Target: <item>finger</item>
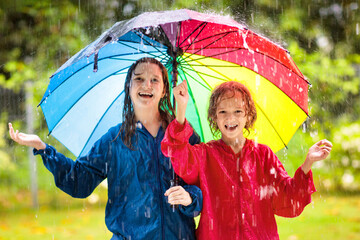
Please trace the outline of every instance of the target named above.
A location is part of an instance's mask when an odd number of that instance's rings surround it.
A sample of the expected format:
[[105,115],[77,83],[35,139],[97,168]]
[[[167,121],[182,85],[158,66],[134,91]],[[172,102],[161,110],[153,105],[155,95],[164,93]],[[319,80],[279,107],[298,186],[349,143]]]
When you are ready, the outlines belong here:
[[177,191],[183,187],[180,186],[176,186],[169,188],[165,193],[165,194],[163,195],[168,196],[172,193],[176,191]]
[[16,132],[13,131],[13,138],[11,138],[15,141],[17,141],[19,137],[18,138],[19,132],[19,130],[14,131]]
[[324,149],[323,152],[327,155],[329,155],[331,151],[332,150],[326,149]]
[[316,145],[319,146],[328,146],[332,147],[332,143],[326,139],[324,139],[318,142],[317,143]]
[[182,198],[180,197],[184,196],[185,192],[181,191],[177,191],[170,193],[168,196],[168,197],[173,198]]
[[323,149],[329,151],[329,153],[332,149],[332,147],[324,146]]
[[182,82],[181,86],[180,84],[181,89],[180,87],[181,93],[182,96],[186,95],[187,91],[187,87],[186,82]]
[[183,81],[185,90],[187,91],[188,89],[187,80],[185,78]]
[[191,205],[192,200],[190,196],[189,196],[183,195],[185,196],[180,197],[182,198],[168,199],[168,201],[170,204],[174,204],[188,206],[190,203]]
[[14,139],[14,130],[11,123],[7,124],[9,125],[9,133],[11,138]]
[[319,149],[319,151],[325,151],[325,150],[329,152],[332,150],[332,147],[326,146],[321,146]]
[[169,197],[168,200],[169,203],[178,203],[184,201],[185,201],[185,196],[180,196],[176,197]]

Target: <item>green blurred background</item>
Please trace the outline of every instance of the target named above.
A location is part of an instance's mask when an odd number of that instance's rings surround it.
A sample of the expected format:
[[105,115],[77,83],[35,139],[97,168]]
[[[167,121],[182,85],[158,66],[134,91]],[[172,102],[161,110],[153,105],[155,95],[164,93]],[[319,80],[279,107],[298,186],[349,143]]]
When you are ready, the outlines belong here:
[[308,149],[314,142],[324,137],[333,142],[333,151],[328,159],[313,166],[315,184],[318,190],[311,205],[307,207],[300,217],[293,219],[278,218],[280,239],[360,239],[360,190],[360,93],[360,2],[353,0],[290,0],[198,0],[189,1],[161,0],[157,1],[149,0],[60,0],[17,0],[13,1],[1,1],[0,6],[0,188],[0,239],[107,239],[111,237],[104,224],[104,210],[107,197],[106,182],[100,185],[88,199],[73,199],[56,188],[52,176],[42,164],[40,158],[32,159],[28,148],[14,145],[8,136],[7,123],[12,122],[15,128],[24,131],[31,130],[59,150],[71,156],[56,140],[49,136],[41,110],[37,106],[53,73],[68,59],[88,44],[116,22],[133,17],[143,12],[186,8],[202,12],[227,15],[249,26],[252,30],[269,38],[288,49],[299,68],[312,84],[309,90],[310,117],[297,132],[287,148],[277,153],[290,175],[301,165]]

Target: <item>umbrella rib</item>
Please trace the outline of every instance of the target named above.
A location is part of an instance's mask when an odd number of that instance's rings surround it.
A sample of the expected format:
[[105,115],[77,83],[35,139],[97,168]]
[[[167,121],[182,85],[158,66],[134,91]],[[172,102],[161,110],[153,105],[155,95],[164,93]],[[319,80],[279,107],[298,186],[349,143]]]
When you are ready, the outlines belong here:
[[192,43],[196,42],[194,43],[199,43],[199,42],[207,40],[215,37],[220,36],[220,38],[206,46],[200,49],[203,49],[207,47],[217,41],[232,33],[236,33],[239,31],[235,31],[233,30],[231,31],[230,31],[218,33],[214,35],[209,36],[205,38],[199,40],[195,42],[194,40],[191,44],[188,45],[194,44]]
[[123,95],[124,91],[124,89],[112,102],[106,110],[102,115],[101,117],[94,128],[93,129],[93,130],[87,139],[87,140],[82,149],[79,155],[80,157],[83,152],[89,141],[93,135],[95,131],[95,130],[98,126],[106,114],[114,103],[118,100],[121,95]]
[[[236,48],[238,49],[234,49],[230,50],[215,54],[207,56],[199,55],[196,56],[202,56],[198,58],[193,58],[193,59],[186,61],[189,62],[203,59],[210,58],[221,55],[229,53],[238,51],[246,48]],[[196,53],[192,53],[194,54],[189,55],[189,57],[194,55]],[[202,49],[198,51],[204,50]],[[207,65],[205,66],[209,66],[211,65]],[[219,47],[218,49],[220,49]],[[227,49],[226,47],[225,49]]]
[[[165,55],[164,52],[159,50],[159,48],[150,42],[146,39],[141,37],[141,34],[140,36],[139,31],[135,31],[134,29],[133,33],[134,33],[143,40],[158,51],[159,51],[159,54],[160,52],[163,56],[168,57],[166,53]],[[166,47],[168,46],[163,45]],[[142,51],[141,49],[140,51]]]
[[[110,76],[114,75],[114,73],[112,73],[110,74],[105,77],[100,81],[99,81],[94,85],[86,91],[80,96],[79,97],[67,110],[63,115],[64,116],[61,116],[57,122],[57,124],[53,127],[51,131],[50,130],[48,135],[50,135],[51,134],[53,130],[58,124],[66,115],[80,99],[84,96],[91,90],[100,83],[104,80],[108,78]],[[114,72],[116,73],[120,72],[129,67],[129,66],[126,67],[120,70]]]
[[202,23],[187,36],[178,46],[180,47],[186,40],[190,38],[190,36],[194,33],[195,33],[200,27],[201,29],[197,35],[196,35],[192,41],[184,51],[185,53],[195,41],[201,33],[205,28],[207,24],[207,22],[204,22]]
[[[217,39],[209,44],[199,49],[195,52],[191,53],[190,55],[185,58],[185,59],[195,54],[196,54],[204,49],[205,49],[212,45],[213,44],[226,36],[232,32],[227,32],[225,33],[220,34],[223,35]],[[203,39],[199,41],[205,40]],[[210,36],[213,37],[215,36]],[[219,33],[218,35],[220,35]]]
[[[189,74],[186,75],[188,75],[197,82],[203,86],[207,88],[209,89],[207,90],[211,90],[211,88],[209,84],[208,85],[207,81],[202,78],[203,79],[207,86],[206,86],[193,77]],[[200,73],[203,75],[211,77],[225,82],[227,80],[222,78],[212,76],[212,75],[204,73]],[[183,67],[183,69],[189,70],[195,72],[195,73],[199,73],[199,72],[192,69],[191,68]]]
[[[211,65],[202,65],[204,66],[208,67],[207,68],[220,75],[224,77],[223,78],[217,77],[214,76],[209,74],[203,73],[201,73],[201,74],[212,77],[218,79],[222,81],[228,81],[232,79],[229,78],[224,74],[218,71],[213,68],[212,67]],[[240,68],[243,66],[232,66],[232,67],[236,68]],[[220,66],[218,65],[213,65],[216,67]]]
[[[194,100],[194,104],[195,110],[196,111],[199,124],[201,132],[202,138],[204,140],[205,140],[204,131],[202,126],[199,112],[196,102]],[[189,84],[188,83],[189,91],[190,89],[189,93],[192,98],[193,100],[194,98],[193,92],[192,90]],[[185,75],[189,75],[184,71],[182,71]],[[181,64],[180,66],[182,70],[183,70],[183,66]],[[189,76],[194,79],[190,74]],[[195,80],[195,81],[199,82],[196,80]]]
[[[137,50],[142,53],[146,53],[150,55],[154,57],[158,57],[157,55],[153,54],[149,54],[151,52],[148,52],[141,50],[129,45],[125,44],[124,41],[118,41],[118,43],[123,45],[132,49]],[[159,48],[154,46],[150,43],[148,44],[155,48],[157,52],[161,53],[163,57],[162,59],[167,59],[170,57],[166,54],[163,53],[165,52],[162,52]]]
[[272,123],[263,110],[257,103],[255,103],[258,108],[263,114],[267,120],[267,121],[271,126],[279,138],[283,144],[286,149],[287,147],[287,146],[278,132]]

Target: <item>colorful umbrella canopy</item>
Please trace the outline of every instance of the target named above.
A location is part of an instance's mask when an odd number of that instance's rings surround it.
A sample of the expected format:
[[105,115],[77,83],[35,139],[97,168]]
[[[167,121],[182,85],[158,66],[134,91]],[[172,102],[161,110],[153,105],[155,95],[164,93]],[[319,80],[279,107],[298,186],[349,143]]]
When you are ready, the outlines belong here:
[[258,113],[258,119],[249,137],[268,145],[276,152],[285,146],[298,128],[308,116],[308,83],[291,58],[287,50],[250,30],[245,26],[227,17],[200,13],[184,9],[182,10],[144,13],[132,19],[116,23],[96,40],[71,58],[51,77],[49,85],[40,104],[51,135],[65,145],[74,155],[79,156],[86,154],[96,140],[100,138],[110,127],[122,122],[122,113],[124,92],[123,88],[127,70],[133,62],[142,57],[154,57],[163,63],[171,74],[170,79],[176,83],[187,79],[190,96],[186,116],[204,142],[213,139],[207,120],[207,112],[209,97],[212,89],[224,81],[234,80],[245,84],[250,90],[254,98]]

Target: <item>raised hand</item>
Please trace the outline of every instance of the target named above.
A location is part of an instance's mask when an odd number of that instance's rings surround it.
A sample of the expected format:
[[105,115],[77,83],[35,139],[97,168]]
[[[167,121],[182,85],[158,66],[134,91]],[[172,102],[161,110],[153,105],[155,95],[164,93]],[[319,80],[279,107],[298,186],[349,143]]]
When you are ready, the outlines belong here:
[[311,147],[310,147],[304,163],[302,166],[302,168],[305,174],[307,174],[310,170],[313,163],[319,161],[326,159],[329,155],[332,149],[332,143],[329,141],[325,139],[316,143]]
[[46,148],[46,144],[36,135],[32,134],[27,134],[19,132],[17,129],[15,132],[11,123],[9,123],[9,132],[11,139],[20,144],[23,145],[35,148],[39,150],[41,149],[45,149]]
[[179,186],[175,186],[170,188],[163,194],[168,197],[168,203],[173,205],[177,205],[179,204],[185,206],[187,206],[191,204],[192,203],[192,199],[190,195],[183,187]]
[[177,114],[176,115],[176,119],[179,123],[183,124],[185,120],[185,116],[187,103],[189,99],[188,89],[186,80],[184,80],[184,81],[173,89],[173,93],[177,104],[177,108],[176,110]]

